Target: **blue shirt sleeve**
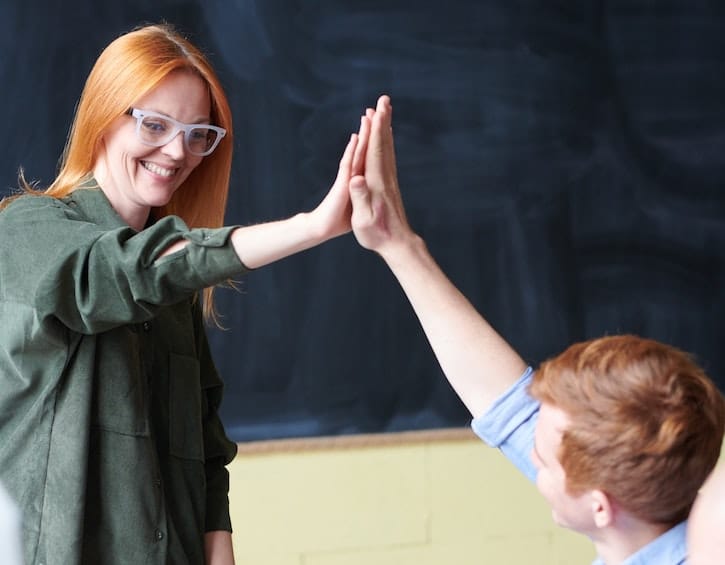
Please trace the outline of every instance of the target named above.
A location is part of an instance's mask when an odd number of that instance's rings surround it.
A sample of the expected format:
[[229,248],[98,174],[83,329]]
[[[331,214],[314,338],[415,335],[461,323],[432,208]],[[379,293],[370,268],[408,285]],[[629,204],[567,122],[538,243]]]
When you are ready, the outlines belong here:
[[489,446],[498,448],[530,481],[535,482],[537,473],[530,456],[534,443],[534,435],[540,404],[528,394],[528,388],[533,375],[533,370],[530,366],[519,379],[505,392],[500,396],[484,414],[474,419],[471,425],[474,432]]

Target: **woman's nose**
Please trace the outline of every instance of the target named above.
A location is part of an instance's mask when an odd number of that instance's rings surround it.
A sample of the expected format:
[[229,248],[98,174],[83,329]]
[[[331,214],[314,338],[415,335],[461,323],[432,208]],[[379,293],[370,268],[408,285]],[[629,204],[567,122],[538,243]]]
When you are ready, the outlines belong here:
[[179,131],[173,138],[162,147],[163,152],[176,160],[181,160],[185,155],[186,149],[184,139],[184,131]]

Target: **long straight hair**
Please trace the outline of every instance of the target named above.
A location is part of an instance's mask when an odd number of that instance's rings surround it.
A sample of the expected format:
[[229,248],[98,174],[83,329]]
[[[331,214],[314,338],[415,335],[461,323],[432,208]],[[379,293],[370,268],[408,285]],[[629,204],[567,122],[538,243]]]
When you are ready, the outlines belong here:
[[[141,27],[118,37],[105,48],[96,61],[85,83],[54,182],[41,193],[58,198],[65,197],[76,189],[91,174],[99,154],[101,138],[112,123],[174,71],[190,71],[199,76],[207,85],[211,102],[211,123],[227,129],[227,134],[213,153],[205,157],[174,194],[166,205],[152,210],[152,217],[158,219],[168,215],[176,215],[182,218],[189,227],[219,227],[223,225],[230,180],[233,143],[232,119],[228,101],[217,75],[203,53],[167,23]],[[217,320],[213,302],[213,287],[203,290],[203,310],[206,320]],[[25,180],[21,171],[20,184],[27,191],[37,193]]]

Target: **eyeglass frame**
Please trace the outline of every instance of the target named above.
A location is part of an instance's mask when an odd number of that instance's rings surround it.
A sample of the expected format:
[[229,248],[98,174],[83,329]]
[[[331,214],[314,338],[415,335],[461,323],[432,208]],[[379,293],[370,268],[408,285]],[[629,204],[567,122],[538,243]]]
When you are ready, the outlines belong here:
[[[126,114],[136,119],[136,125],[135,130],[137,139],[142,143],[148,146],[155,147],[161,147],[169,143],[182,131],[184,132],[184,147],[193,155],[202,157],[210,155],[216,148],[221,140],[226,136],[227,130],[221,127],[203,123],[187,124],[174,119],[164,114],[132,107],[127,110]],[[159,118],[171,123],[174,127],[173,131],[163,143],[153,143],[143,139],[140,130],[144,117]],[[195,152],[191,149],[189,141],[190,132],[197,128],[203,128],[212,130],[216,132],[217,136],[209,149],[202,153]]]

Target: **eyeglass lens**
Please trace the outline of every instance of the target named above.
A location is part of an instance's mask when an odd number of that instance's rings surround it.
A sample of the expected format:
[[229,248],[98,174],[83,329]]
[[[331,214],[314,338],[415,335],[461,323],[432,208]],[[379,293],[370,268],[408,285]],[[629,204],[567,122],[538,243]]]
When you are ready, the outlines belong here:
[[[142,118],[138,132],[142,141],[151,145],[158,146],[165,145],[178,133],[179,129],[174,123],[161,117],[147,115]],[[188,129],[185,133],[184,137],[186,145],[190,152],[196,154],[200,155],[205,153],[215,145],[219,133],[215,130],[201,125]]]

